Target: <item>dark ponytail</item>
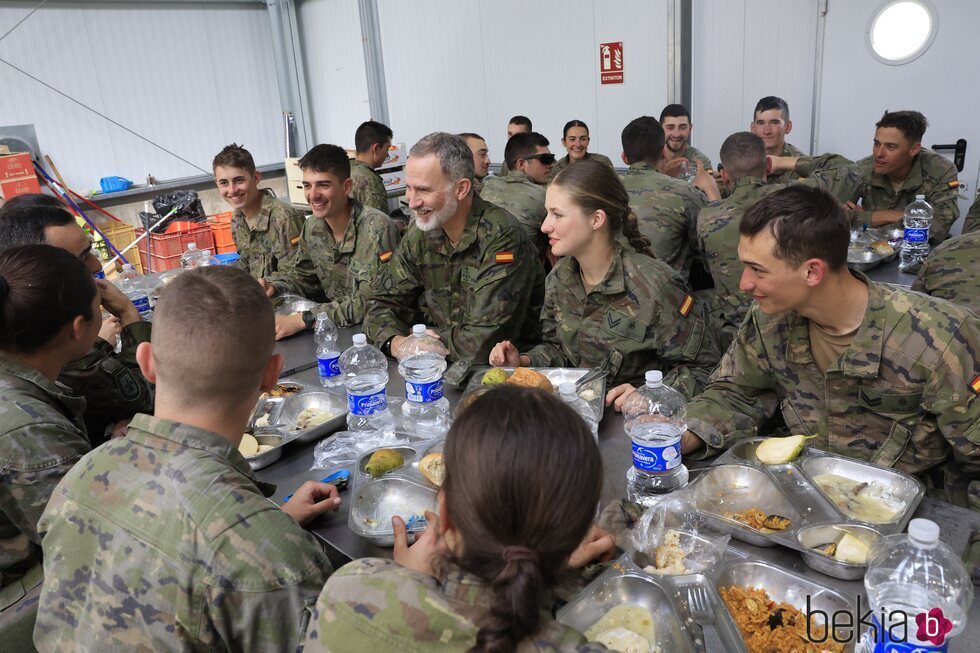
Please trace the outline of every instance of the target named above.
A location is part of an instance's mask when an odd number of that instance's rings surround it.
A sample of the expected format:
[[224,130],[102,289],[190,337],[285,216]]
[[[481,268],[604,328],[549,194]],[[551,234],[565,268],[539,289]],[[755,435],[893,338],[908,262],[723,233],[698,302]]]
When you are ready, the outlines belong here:
[[93,319],[92,303],[97,293],[97,287],[91,273],[82,261],[65,250],[47,245],[29,245],[6,249],[0,255],[0,350],[13,353],[34,354],[59,333],[64,326],[80,315],[86,320]]
[[629,196],[621,180],[612,168],[602,163],[592,160],[584,160],[565,168],[552,180],[551,185],[560,187],[568,194],[573,203],[587,214],[591,214],[598,210],[603,210],[607,216],[611,237],[621,232],[636,252],[655,258],[654,254],[650,249],[651,241],[640,233],[638,221],[629,204]]
[[552,393],[506,384],[483,393],[459,415],[449,432],[445,447],[446,478],[443,486],[448,517],[462,540],[462,553],[448,560],[482,580],[493,592],[492,608],[481,622],[472,653],[511,653],[521,641],[539,631],[543,598],[564,579],[569,557],[587,534],[599,496],[603,468],[596,443],[580,417]]

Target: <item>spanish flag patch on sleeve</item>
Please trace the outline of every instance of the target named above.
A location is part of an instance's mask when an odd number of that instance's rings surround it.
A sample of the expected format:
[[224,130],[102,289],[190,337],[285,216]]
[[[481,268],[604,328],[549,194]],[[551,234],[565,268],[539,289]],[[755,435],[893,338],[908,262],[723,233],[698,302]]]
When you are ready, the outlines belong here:
[[692,295],[688,294],[678,309],[680,314],[685,317],[689,314],[694,304],[694,299]]
[[980,376],[977,376],[970,384],[972,389],[975,394],[980,394]]
[[379,254],[379,258],[380,262],[384,263],[388,261],[391,257],[392,256],[392,252],[390,249]]
[[952,180],[948,182],[948,186],[950,189],[954,189],[959,187],[961,183],[957,180]]
[[495,253],[495,262],[499,264],[504,263],[514,263],[514,256],[512,252],[508,251],[503,251]]
[[300,236],[298,235],[290,239],[290,241],[291,245],[295,247],[298,243],[300,240]]

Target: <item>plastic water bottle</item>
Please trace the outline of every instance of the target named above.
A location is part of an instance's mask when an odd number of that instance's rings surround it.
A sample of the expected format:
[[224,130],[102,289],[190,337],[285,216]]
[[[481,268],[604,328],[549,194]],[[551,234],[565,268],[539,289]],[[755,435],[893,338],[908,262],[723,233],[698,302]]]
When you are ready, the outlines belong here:
[[925,200],[925,195],[916,195],[915,201],[906,206],[903,219],[904,235],[900,253],[900,270],[908,272],[916,272],[929,253],[929,230],[933,215],[933,209]]
[[186,251],[181,256],[181,268],[188,269],[207,266],[211,264],[211,254],[210,249],[198,249],[196,242],[192,242],[187,245]]
[[119,286],[122,291],[130,300],[134,305],[138,311],[142,320],[147,321],[151,321],[152,317],[152,312],[149,301],[145,278],[136,271],[131,264],[123,264],[122,272],[119,277]]
[[596,414],[586,401],[577,395],[575,384],[570,382],[566,382],[559,385],[559,392],[561,399],[573,409],[576,413],[580,415],[598,442],[598,422]]
[[688,160],[684,159],[681,163],[678,179],[693,184],[697,176],[697,168],[695,164],[691,164]]
[[868,566],[864,581],[872,613],[872,625],[863,638],[865,650],[869,653],[933,653],[947,650],[949,638],[961,633],[966,625],[968,612],[974,595],[971,579],[959,557],[945,544],[939,541],[939,526],[928,519],[912,519],[907,534],[900,533],[880,538],[871,548],[868,555]]
[[344,351],[339,360],[340,367],[347,393],[349,411],[347,421],[349,431],[358,432],[381,430],[393,426],[393,419],[388,407],[386,387],[388,381],[387,360],[381,351],[367,343],[366,336],[362,333],[353,335],[353,346]]
[[400,353],[399,372],[405,380],[406,400],[402,405],[402,412],[406,422],[420,435],[438,436],[446,433],[449,427],[450,415],[450,406],[448,400],[443,397],[443,376],[447,368],[443,345],[438,339],[428,335],[424,324],[413,325],[412,334],[401,345]]
[[686,400],[682,394],[663,384],[663,375],[659,370],[646,371],[645,379],[646,383],[627,398],[622,409],[626,434],[632,441],[633,464],[627,472],[627,495],[632,500],[647,506],[657,503],[657,495],[669,493],[686,485],[688,480],[688,469],[682,464],[681,447],[681,437],[686,430]]
[[338,337],[338,330],[326,314],[321,312],[316,317],[314,336],[317,346],[316,354],[320,384],[324,387],[337,387],[343,384],[339,362],[340,354],[337,343]]

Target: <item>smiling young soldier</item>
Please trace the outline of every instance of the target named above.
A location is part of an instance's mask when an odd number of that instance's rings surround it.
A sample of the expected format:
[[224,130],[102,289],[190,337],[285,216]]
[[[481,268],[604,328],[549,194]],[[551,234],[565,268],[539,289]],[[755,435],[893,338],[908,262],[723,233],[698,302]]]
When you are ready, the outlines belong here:
[[[777,157],[797,157],[804,156],[803,152],[785,140],[786,135],[791,133],[793,127],[787,102],[778,96],[767,96],[759,100],[754,110],[750,131],[762,139],[765,144],[767,155]],[[797,179],[792,170],[786,170],[768,175],[767,183],[774,184],[786,183]]]
[[708,445],[708,453],[716,453],[743,438],[761,435],[759,428],[779,409],[791,432],[817,436],[811,443],[823,450],[919,475],[936,496],[966,506],[970,482],[973,497],[980,498],[980,416],[980,370],[975,358],[980,346],[980,322],[970,310],[902,288],[874,282],[846,267],[850,225],[838,201],[827,191],[794,185],[766,196],[745,213],[740,225],[739,256],[745,266],[740,287],[757,300],[703,392],[688,405],[688,430],[682,440],[685,455]]
[[693,173],[699,160],[706,170],[712,170],[711,159],[689,143],[693,127],[689,110],[682,104],[670,104],[665,107],[660,116],[660,121],[665,133],[666,143],[663,158],[660,163],[659,170],[663,173],[673,177],[678,177],[682,171],[683,162],[687,162],[688,167]]
[[261,282],[269,295],[278,292],[297,293],[313,299],[326,299],[325,303],[312,310],[276,318],[276,338],[282,338],[313,327],[316,315],[323,311],[338,326],[346,327],[360,324],[363,319],[366,299],[372,281],[386,265],[398,243],[400,233],[396,225],[385,213],[349,198],[351,165],[343,149],[335,145],[320,144],[314,147],[298,162],[303,174],[303,189],[313,215],[306,222],[300,242],[300,254],[291,265]]
[[240,258],[235,265],[258,279],[273,273],[290,262],[298,253],[297,246],[303,227],[304,218],[301,212],[265,193],[258,186],[262,176],[256,169],[252,155],[240,145],[232,144],[225,147],[213,160],[213,168],[217,187],[223,199],[233,208],[232,233]]
[[[872,155],[858,162],[862,170],[863,180],[848,208],[855,211],[851,218],[858,224],[875,226],[897,222],[903,218],[905,207],[914,200],[917,194],[923,194],[933,209],[934,215],[930,229],[929,242],[934,246],[946,239],[953,224],[959,216],[958,200],[959,186],[955,164],[942,156],[920,145],[928,124],[926,118],[917,111],[886,112],[877,123]],[[854,203],[861,198],[861,208]]]

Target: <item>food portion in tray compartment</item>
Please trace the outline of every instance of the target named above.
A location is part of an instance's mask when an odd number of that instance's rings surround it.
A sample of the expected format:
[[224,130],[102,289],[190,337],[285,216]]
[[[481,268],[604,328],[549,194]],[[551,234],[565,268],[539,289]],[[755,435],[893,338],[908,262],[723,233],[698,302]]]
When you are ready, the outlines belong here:
[[371,455],[365,467],[365,471],[373,477],[378,478],[386,473],[404,467],[404,458],[401,452],[393,449],[386,449],[379,449]]
[[757,508],[751,508],[735,512],[725,512],[723,516],[760,531],[765,532],[769,532],[782,531],[787,529],[793,524],[791,519],[776,514],[768,515],[763,511]]
[[485,373],[481,382],[482,385],[498,385],[504,383],[509,383],[529,387],[534,387],[553,392],[554,386],[548,377],[541,373],[530,368],[518,367],[512,373],[508,374],[504,369],[498,368],[491,369]]
[[588,641],[602,644],[612,651],[623,653],[653,653],[661,651],[660,647],[655,646],[655,633],[653,617],[649,611],[642,606],[631,604],[625,604],[614,607],[610,610],[583,633]]
[[316,407],[309,407],[301,411],[297,417],[293,431],[301,431],[306,430],[327,422],[336,417],[336,414],[321,409]]
[[826,632],[827,625],[813,621],[808,625],[806,615],[798,608],[788,603],[774,601],[763,589],[733,585],[720,588],[720,593],[742,636],[749,653],[839,653],[845,650],[845,644],[835,642]]
[[893,496],[886,486],[877,481],[863,482],[835,474],[828,473],[814,476],[813,480],[828,498],[846,515],[865,522],[882,523],[893,521],[903,512],[906,506],[905,502]]
[[279,383],[274,387],[268,391],[267,396],[275,398],[280,398],[289,397],[297,394],[303,390],[303,386],[296,383],[284,382],[286,383]]
[[444,465],[443,454],[438,452],[431,453],[423,457],[419,462],[418,467],[421,474],[430,482],[437,487],[441,487],[445,479],[445,469]]
[[866,564],[869,550],[869,547],[862,541],[849,533],[844,532],[840,539],[836,541],[819,544],[813,547],[813,550],[833,558],[838,561],[853,564]]
[[679,575],[691,573],[684,563],[687,554],[680,545],[680,533],[669,529],[665,534],[660,545],[656,547],[654,557],[654,564],[644,567],[645,572],[661,575]]
[[263,444],[259,444],[258,440],[251,434],[245,432],[239,446],[239,450],[243,457],[249,458],[269,450],[273,448],[273,445]]
[[807,440],[815,436],[794,435],[786,437],[772,437],[758,444],[756,451],[756,456],[759,461],[766,465],[784,464],[795,460],[803,449]]

